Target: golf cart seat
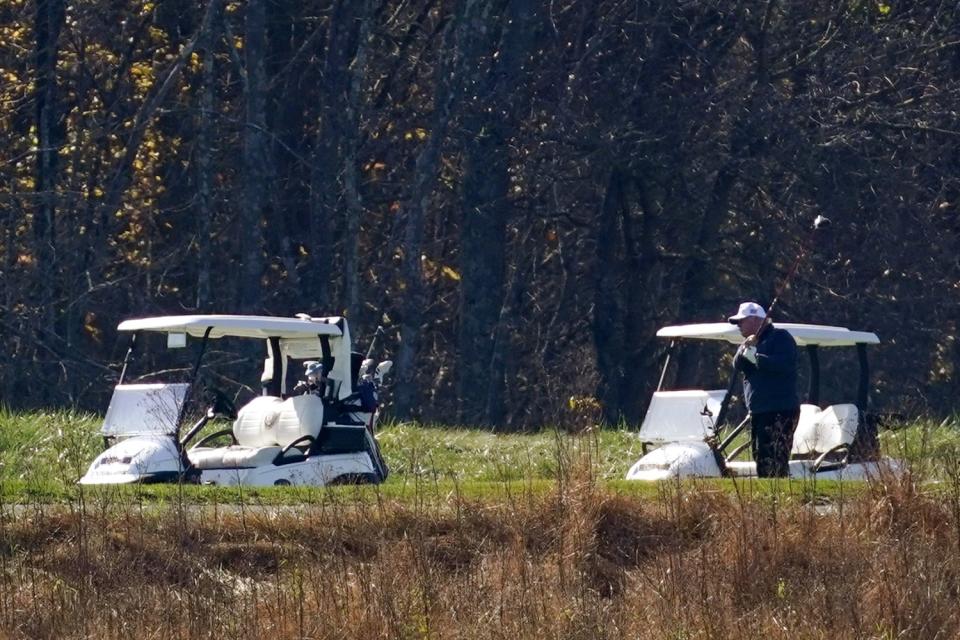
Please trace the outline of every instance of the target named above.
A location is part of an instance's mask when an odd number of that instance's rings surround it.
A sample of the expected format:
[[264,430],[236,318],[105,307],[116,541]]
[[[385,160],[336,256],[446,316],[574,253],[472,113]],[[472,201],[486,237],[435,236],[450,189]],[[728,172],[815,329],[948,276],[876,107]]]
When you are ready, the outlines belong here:
[[822,410],[815,405],[803,404],[793,440],[791,460],[817,460],[818,464],[822,464],[831,456],[838,459],[832,461],[845,464],[847,454],[856,437],[859,420],[859,410],[855,404],[839,404],[829,406]]
[[199,469],[250,468],[276,463],[296,445],[309,445],[315,441],[323,425],[323,401],[315,395],[299,395],[284,400],[271,396],[259,396],[243,407],[233,425],[232,432],[235,444],[224,447],[204,447],[205,441],[224,433],[212,434],[188,451],[190,462]]

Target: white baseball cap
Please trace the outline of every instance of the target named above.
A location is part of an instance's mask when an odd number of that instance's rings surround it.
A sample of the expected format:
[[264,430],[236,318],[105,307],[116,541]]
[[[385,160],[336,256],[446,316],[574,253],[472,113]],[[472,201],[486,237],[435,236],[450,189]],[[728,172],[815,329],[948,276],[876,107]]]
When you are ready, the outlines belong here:
[[744,302],[739,305],[738,312],[734,315],[729,317],[728,320],[731,324],[738,324],[740,320],[750,317],[757,317],[762,319],[766,317],[766,313],[763,307],[757,303],[753,302]]

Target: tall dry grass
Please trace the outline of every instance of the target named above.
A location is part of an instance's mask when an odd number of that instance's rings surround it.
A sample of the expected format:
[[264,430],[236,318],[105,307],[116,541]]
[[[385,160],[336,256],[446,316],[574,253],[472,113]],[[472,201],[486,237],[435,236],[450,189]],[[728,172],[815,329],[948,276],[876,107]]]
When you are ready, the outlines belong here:
[[880,478],[866,491],[825,504],[804,503],[795,484],[770,493],[747,481],[728,493],[714,485],[664,484],[654,500],[619,495],[594,482],[588,464],[571,460],[551,493],[522,492],[497,501],[433,495],[425,484],[423,500],[395,502],[374,494],[340,490],[302,505],[277,507],[178,504],[160,509],[111,493],[83,494],[62,508],[2,505],[0,509],[0,636],[12,638],[584,638],[952,638],[960,635],[960,531],[958,490],[923,491],[910,479]]

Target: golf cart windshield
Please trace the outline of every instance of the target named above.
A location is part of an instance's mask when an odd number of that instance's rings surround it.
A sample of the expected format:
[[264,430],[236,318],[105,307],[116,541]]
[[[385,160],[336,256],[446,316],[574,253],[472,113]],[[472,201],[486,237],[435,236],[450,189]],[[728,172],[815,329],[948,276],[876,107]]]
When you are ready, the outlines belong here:
[[714,420],[718,414],[726,391],[721,389],[708,391],[697,390],[663,391],[655,392],[644,418],[640,431],[641,439],[645,442],[655,443],[683,440],[694,440],[701,441],[713,433]]
[[102,434],[106,437],[143,435],[168,435],[176,433],[178,421],[189,384],[185,383],[161,384],[136,384],[118,385],[115,389],[102,426]]

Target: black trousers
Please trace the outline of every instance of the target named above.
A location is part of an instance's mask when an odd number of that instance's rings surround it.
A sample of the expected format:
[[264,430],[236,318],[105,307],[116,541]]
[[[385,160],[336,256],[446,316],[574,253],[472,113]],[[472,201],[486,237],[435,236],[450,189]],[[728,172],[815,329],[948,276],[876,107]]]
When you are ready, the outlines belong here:
[[788,464],[794,432],[799,418],[799,408],[788,411],[751,414],[751,440],[753,457],[756,462],[758,477],[786,477],[790,474]]

